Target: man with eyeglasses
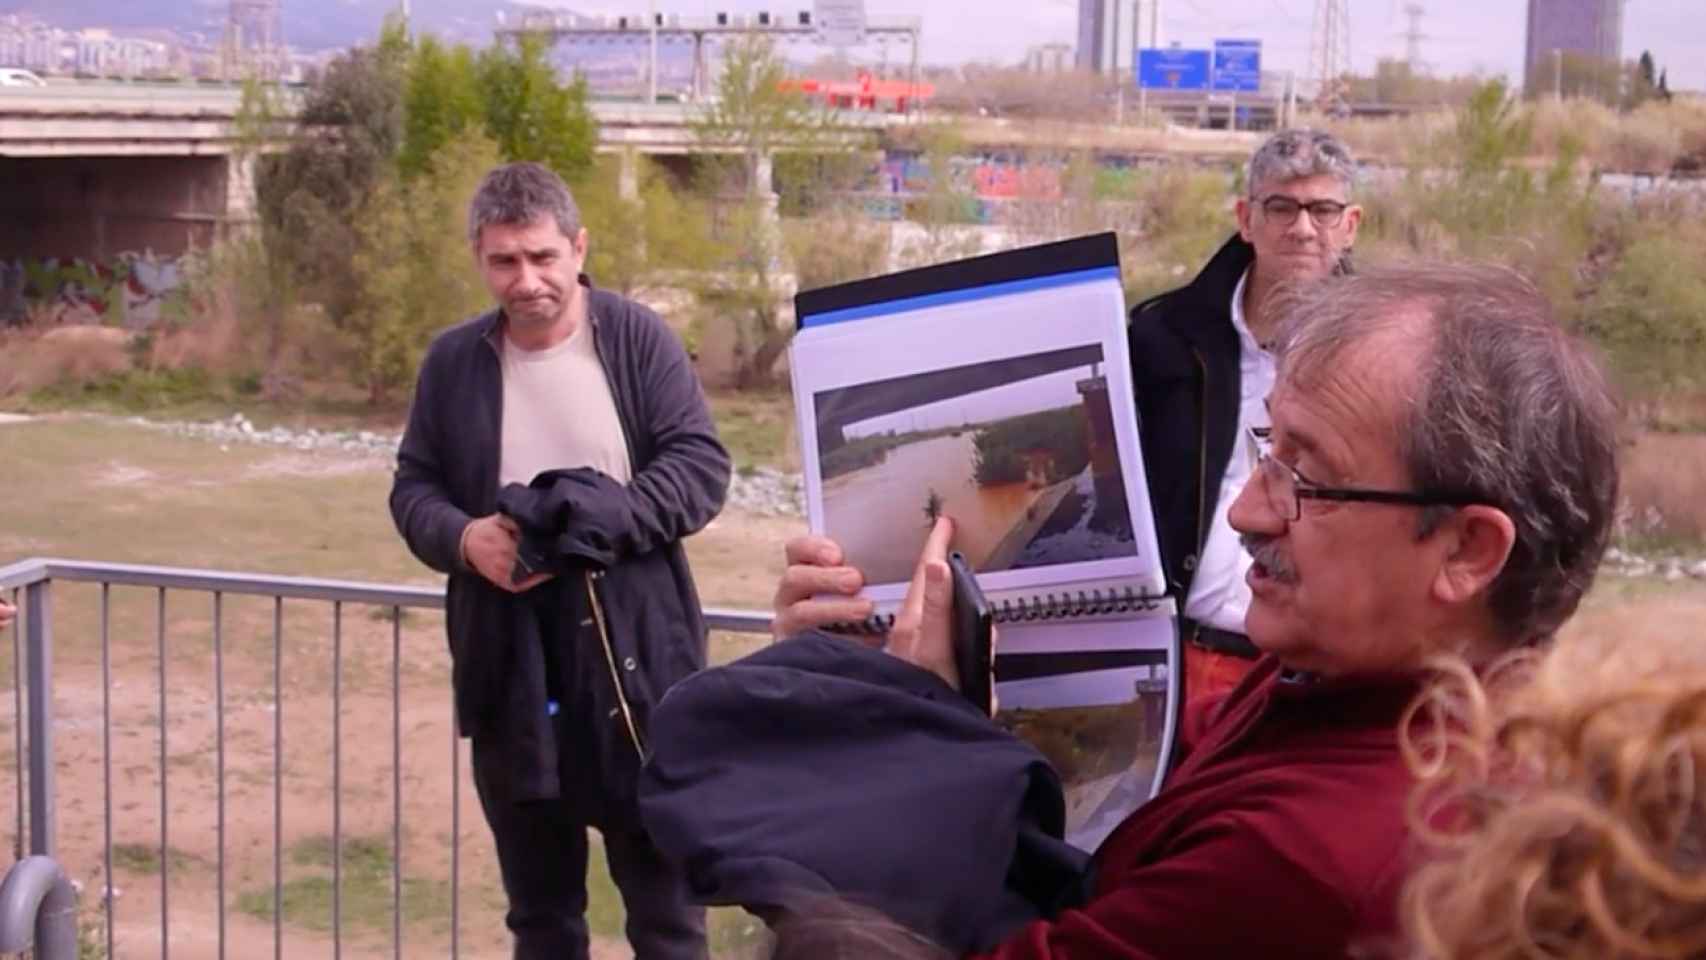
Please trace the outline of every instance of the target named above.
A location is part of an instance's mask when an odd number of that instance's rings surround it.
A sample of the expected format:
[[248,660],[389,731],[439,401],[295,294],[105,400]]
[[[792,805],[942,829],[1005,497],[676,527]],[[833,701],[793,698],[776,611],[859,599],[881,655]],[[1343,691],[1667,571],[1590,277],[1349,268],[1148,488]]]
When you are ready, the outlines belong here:
[[[693,889],[715,897],[720,878],[761,863],[775,905],[788,884],[850,875],[881,878],[834,891],[921,927],[918,932],[994,960],[1406,956],[1395,914],[1409,866],[1411,772],[1400,744],[1400,725],[1411,724],[1412,746],[1449,743],[1451,719],[1411,711],[1439,659],[1455,657],[1482,671],[1516,648],[1549,642],[1588,591],[1609,537],[1618,491],[1616,403],[1589,353],[1559,326],[1543,294],[1517,274],[1494,266],[1420,265],[1377,269],[1288,290],[1270,303],[1276,370],[1260,423],[1237,442],[1252,470],[1225,513],[1249,559],[1244,629],[1263,655],[1243,683],[1184,722],[1178,760],[1161,791],[1108,835],[1083,875],[1055,884],[1030,848],[999,842],[1017,799],[1037,794],[1036,779],[992,777],[971,718],[960,724],[921,719],[884,738],[880,724],[896,715],[920,717],[960,682],[952,649],[951,519],[938,520],[882,653],[812,630],[853,613],[840,547],[821,536],[793,540],[776,598],[777,632],[793,638],[752,659],[774,662],[787,650],[791,673],[733,664],[683,682],[657,710],[660,731],[737,721],[787,695],[791,723],[755,744],[730,736],[690,754],[663,737],[641,803],[664,848],[692,863]],[[964,846],[942,838],[940,810],[983,829],[988,849],[1007,853],[992,873],[1031,900],[1039,917],[993,908],[976,935],[916,923],[933,905],[960,922],[991,899],[963,899],[973,880]],[[697,791],[743,787],[754,798],[777,781],[739,779],[754,766],[794,771],[783,800],[736,812]],[[820,926],[816,956],[872,943],[861,928],[807,906],[789,923]],[[860,663],[853,705],[825,696]],[[895,889],[921,870],[933,884],[901,900]],[[835,764],[836,747],[862,746],[865,763]],[[719,697],[746,675],[750,695]],[[770,846],[774,838],[801,834],[807,844]]]
[[1242,626],[1251,595],[1243,577],[1251,564],[1226,520],[1227,510],[1256,464],[1238,437],[1269,424],[1262,403],[1274,382],[1274,360],[1266,346],[1274,338],[1273,297],[1285,284],[1316,279],[1344,269],[1360,223],[1361,209],[1350,202],[1355,163],[1347,146],[1328,133],[1291,129],[1271,136],[1249,160],[1245,190],[1235,204],[1238,234],[1228,240],[1190,284],[1140,304],[1131,311],[1129,338],[1144,458],[1162,560],[1170,591],[1180,604],[1186,704],[1229,690],[1253,666],[1257,653]]

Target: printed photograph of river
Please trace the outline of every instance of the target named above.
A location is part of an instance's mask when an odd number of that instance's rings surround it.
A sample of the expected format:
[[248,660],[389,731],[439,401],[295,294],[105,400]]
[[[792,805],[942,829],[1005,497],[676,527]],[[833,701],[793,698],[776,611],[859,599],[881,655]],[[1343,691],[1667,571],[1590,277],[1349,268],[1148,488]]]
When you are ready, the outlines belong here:
[[[1047,679],[1064,702],[1051,702],[1049,697],[1026,696],[1011,683],[1003,684],[996,722],[1039,749],[1060,776],[1066,803],[1066,838],[1083,849],[1092,850],[1129,814],[1148,799],[1155,786],[1165,724],[1167,686],[1165,666],[1153,665],[1062,675]],[[1116,686],[1123,687],[1123,697],[1082,703],[1086,688]]]
[[1087,345],[848,386],[813,395],[825,528],[872,585],[907,581],[934,517],[945,513],[957,522],[955,545],[980,573],[1109,559],[1136,554],[1136,544],[1119,461],[1100,344]]

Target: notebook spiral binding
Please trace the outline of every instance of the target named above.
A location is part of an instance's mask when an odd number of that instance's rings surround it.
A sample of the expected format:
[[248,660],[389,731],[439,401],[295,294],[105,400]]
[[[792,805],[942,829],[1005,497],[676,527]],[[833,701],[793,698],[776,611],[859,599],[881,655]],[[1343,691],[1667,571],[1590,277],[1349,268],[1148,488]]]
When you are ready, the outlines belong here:
[[[1044,593],[1030,598],[1022,597],[991,602],[992,618],[996,623],[1017,623],[1064,619],[1152,610],[1165,597],[1143,593],[1127,587],[1122,589],[1100,589]],[[894,613],[880,613],[860,622],[837,624],[830,628],[838,632],[864,634],[884,634],[892,629],[895,618]]]

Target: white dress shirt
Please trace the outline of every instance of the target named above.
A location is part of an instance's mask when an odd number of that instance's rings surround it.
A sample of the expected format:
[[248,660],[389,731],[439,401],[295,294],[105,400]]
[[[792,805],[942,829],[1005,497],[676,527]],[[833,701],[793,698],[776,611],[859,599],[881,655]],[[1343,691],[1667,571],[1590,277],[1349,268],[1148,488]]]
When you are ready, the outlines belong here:
[[1231,318],[1240,342],[1240,401],[1237,434],[1221,482],[1217,501],[1185,606],[1184,616],[1209,626],[1242,634],[1251,594],[1245,578],[1253,562],[1227,521],[1228,510],[1255,468],[1242,434],[1250,428],[1267,428],[1270,423],[1265,401],[1275,382],[1275,359],[1254,338],[1246,323],[1242,302],[1250,273],[1247,269],[1232,295]]

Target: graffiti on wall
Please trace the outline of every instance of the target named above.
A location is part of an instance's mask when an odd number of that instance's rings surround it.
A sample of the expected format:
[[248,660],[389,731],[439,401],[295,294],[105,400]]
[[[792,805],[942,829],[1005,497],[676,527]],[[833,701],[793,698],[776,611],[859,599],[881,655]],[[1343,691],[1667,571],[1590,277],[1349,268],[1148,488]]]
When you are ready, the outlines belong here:
[[[1000,222],[1004,207],[1013,203],[1058,202],[1066,196],[1067,166],[1065,160],[1027,158],[1012,155],[990,154],[978,156],[956,156],[948,159],[947,191],[967,199],[967,223],[993,224]],[[943,186],[933,179],[929,159],[918,153],[891,151],[875,166],[864,194],[867,210],[878,219],[895,219],[907,216],[909,198],[917,198]],[[1100,157],[1093,174],[1097,196],[1118,196],[1129,192],[1134,178],[1140,175],[1130,158]]]
[[151,252],[126,252],[108,261],[98,262],[77,258],[60,258],[0,260],[0,326],[18,325],[44,316],[48,323],[100,324],[140,330],[160,322],[162,307],[183,287],[183,262],[179,259],[156,256]]

